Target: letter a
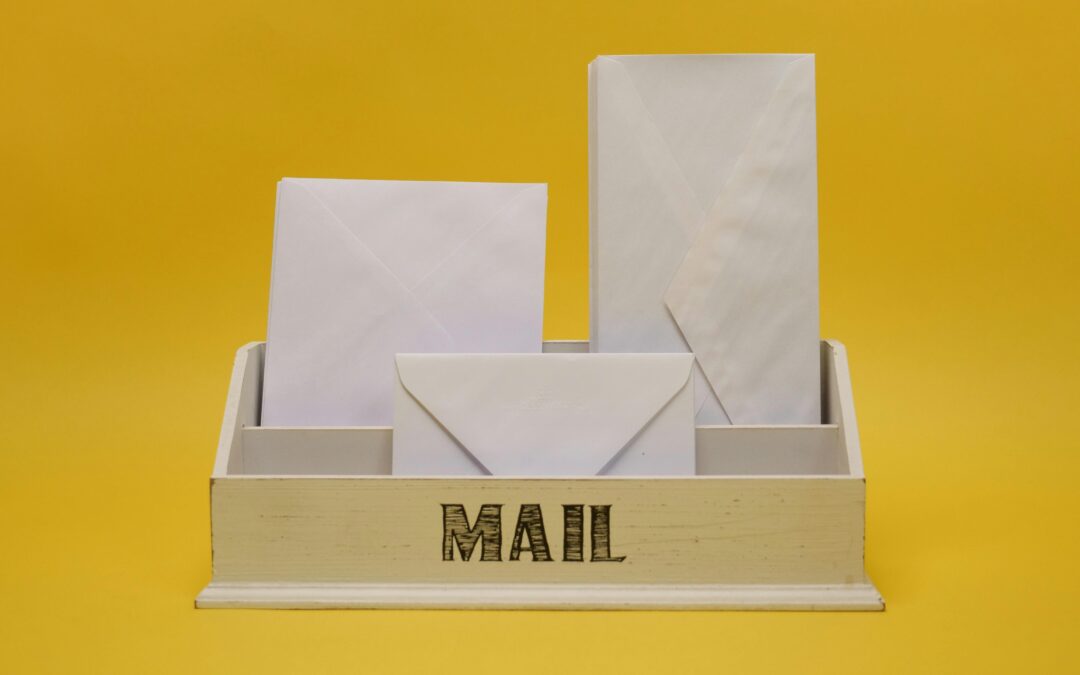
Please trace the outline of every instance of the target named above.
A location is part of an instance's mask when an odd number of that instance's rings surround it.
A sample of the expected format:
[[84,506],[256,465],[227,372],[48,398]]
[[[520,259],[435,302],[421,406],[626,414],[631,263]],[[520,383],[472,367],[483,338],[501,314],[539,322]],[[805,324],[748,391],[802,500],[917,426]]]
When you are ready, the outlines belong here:
[[[534,561],[551,561],[552,559],[549,553],[540,504],[523,504],[520,509],[512,546],[509,556],[509,560],[514,561],[518,560],[521,552],[526,551],[531,553]],[[523,534],[528,537],[529,547],[521,547]]]

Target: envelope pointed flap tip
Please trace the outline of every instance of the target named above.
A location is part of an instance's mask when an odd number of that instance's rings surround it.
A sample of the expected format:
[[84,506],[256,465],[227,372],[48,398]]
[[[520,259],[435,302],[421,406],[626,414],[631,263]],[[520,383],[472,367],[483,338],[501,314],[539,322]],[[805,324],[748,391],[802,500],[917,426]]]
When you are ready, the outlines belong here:
[[[688,382],[694,360],[691,354],[599,354],[565,355],[480,354],[474,355],[398,354],[397,371],[404,389],[492,475],[596,475],[653,419]],[[690,410],[687,424],[693,424]]]

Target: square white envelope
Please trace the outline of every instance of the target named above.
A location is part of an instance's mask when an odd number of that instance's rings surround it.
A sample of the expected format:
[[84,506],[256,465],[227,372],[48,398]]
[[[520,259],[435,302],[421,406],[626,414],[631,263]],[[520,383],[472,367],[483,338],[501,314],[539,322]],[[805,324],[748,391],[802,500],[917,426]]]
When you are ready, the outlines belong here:
[[600,352],[693,352],[697,356],[697,424],[820,424],[820,400],[814,63],[812,55],[601,56],[590,65],[591,349]]
[[398,384],[395,399],[392,464],[394,475],[493,475],[500,476],[695,475],[695,444],[692,354],[622,354],[468,355],[402,354],[397,357]]
[[261,422],[262,426],[386,426],[392,423],[396,352],[537,352],[541,351],[547,190],[544,184],[303,179],[284,178],[278,186],[270,307]]

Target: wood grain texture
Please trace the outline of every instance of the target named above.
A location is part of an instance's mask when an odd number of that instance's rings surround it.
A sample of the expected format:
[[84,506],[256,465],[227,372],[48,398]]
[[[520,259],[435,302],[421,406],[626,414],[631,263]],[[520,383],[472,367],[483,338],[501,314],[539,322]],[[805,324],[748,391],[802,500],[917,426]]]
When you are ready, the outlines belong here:
[[[214,581],[219,582],[321,582],[454,583],[519,582],[524,583],[851,584],[864,582],[863,565],[864,482],[849,478],[536,479],[284,478],[226,478],[212,481]],[[474,521],[482,504],[503,504],[502,562],[442,560],[442,505],[446,503],[463,504],[469,519]],[[562,562],[563,504],[611,505],[611,554],[626,557],[622,563]],[[540,504],[549,542],[558,547],[552,562],[534,562],[527,554],[517,561],[506,560],[520,504]]]
[[[882,609],[882,600],[863,573],[865,488],[844,346],[828,340],[822,343],[824,425],[699,427],[697,431],[698,476],[683,478],[410,478],[389,476],[392,436],[389,428],[259,428],[264,344],[252,342],[237,353],[211,485],[213,580],[197,601],[202,607],[436,607],[834,609]],[[452,537],[465,538],[465,550],[483,551],[485,540],[468,541],[482,505],[494,505],[484,513],[499,513],[498,546],[464,560],[460,539],[447,542],[442,514],[455,513]],[[545,344],[545,351],[580,352],[586,343]],[[517,522],[519,514],[528,514],[524,527]],[[490,517],[484,529],[493,538]]]

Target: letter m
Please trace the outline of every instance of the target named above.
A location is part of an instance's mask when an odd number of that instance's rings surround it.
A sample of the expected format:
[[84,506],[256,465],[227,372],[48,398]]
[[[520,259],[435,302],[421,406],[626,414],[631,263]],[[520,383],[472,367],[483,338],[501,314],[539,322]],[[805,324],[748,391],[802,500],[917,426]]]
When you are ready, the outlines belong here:
[[462,559],[468,562],[479,539],[481,542],[481,561],[500,561],[502,540],[501,525],[501,504],[482,504],[474,525],[470,527],[463,504],[442,504],[443,516],[443,533],[442,554],[444,562],[454,560],[453,546],[456,541]]

